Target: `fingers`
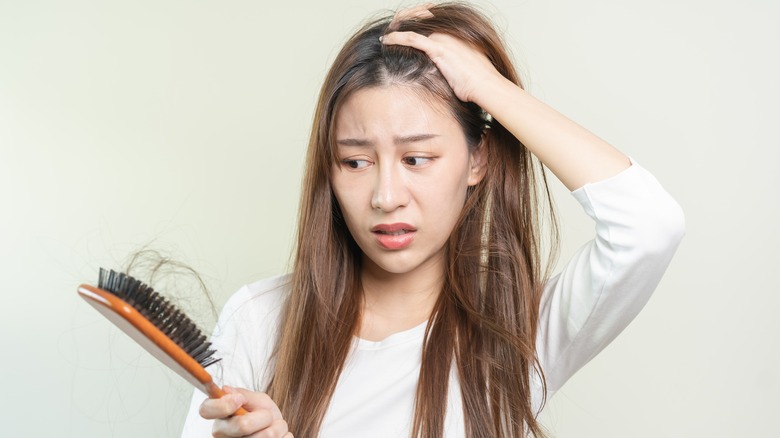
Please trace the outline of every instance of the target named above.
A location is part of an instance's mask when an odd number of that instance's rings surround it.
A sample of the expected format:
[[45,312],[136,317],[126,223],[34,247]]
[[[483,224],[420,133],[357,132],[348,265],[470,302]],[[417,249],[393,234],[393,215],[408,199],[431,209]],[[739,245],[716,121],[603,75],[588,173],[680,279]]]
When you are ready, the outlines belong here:
[[294,438],[292,433],[289,432],[287,423],[283,420],[276,420],[270,427],[248,436],[252,438]]
[[[212,431],[214,437],[220,438],[231,437],[286,438],[292,438],[287,423],[283,420],[281,412],[277,405],[267,394],[244,389],[225,386],[223,390],[226,394],[218,399],[207,399],[200,405],[200,414],[203,418],[215,420]],[[245,408],[248,412],[244,415],[236,416],[232,415],[241,407]]]
[[399,45],[411,47],[424,52],[435,64],[459,99],[465,102],[470,101],[475,102],[483,90],[490,89],[487,85],[494,80],[500,80],[502,77],[484,52],[456,37],[445,33],[433,33],[426,37],[418,33],[410,31],[396,31],[384,35],[381,40],[384,45]]
[[401,10],[396,13],[388,27],[389,30],[394,31],[398,29],[400,25],[400,22],[407,20],[413,20],[429,18],[433,17],[433,14],[428,10],[435,5],[432,3],[425,3],[423,4]]
[[227,420],[221,420],[215,421],[212,429],[212,433],[215,438],[240,437],[267,438],[278,438],[290,435],[286,421],[282,419],[274,419],[272,413],[267,410],[251,411],[245,415],[233,417]]
[[245,398],[246,401],[243,407],[249,411],[263,410],[267,410],[271,412],[275,420],[283,418],[280,410],[274,401],[267,394],[260,392],[255,392],[241,388],[235,388],[226,386],[222,389],[230,395],[234,394],[241,395]]
[[201,405],[199,409],[199,414],[206,419],[217,419],[230,417],[243,405],[247,403],[247,399],[245,395],[240,393],[229,393],[218,399],[206,399]]
[[429,57],[434,58],[437,46],[435,42],[428,37],[415,32],[400,32],[396,31],[385,35],[381,38],[382,43],[386,45],[400,45],[412,47],[426,53]]

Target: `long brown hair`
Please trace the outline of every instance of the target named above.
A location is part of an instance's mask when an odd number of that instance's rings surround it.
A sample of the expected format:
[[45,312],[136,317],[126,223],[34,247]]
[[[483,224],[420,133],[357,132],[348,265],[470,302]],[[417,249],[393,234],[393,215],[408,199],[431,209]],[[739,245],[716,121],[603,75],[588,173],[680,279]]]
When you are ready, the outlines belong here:
[[[442,437],[450,371],[454,362],[462,393],[466,433],[470,437],[514,437],[543,435],[532,403],[533,379],[540,381],[544,398],[544,378],[536,358],[535,346],[541,290],[547,273],[541,263],[541,218],[549,218],[554,243],[557,230],[542,166],[517,139],[476,105],[459,101],[431,60],[424,53],[404,46],[383,46],[378,38],[389,30],[390,16],[365,25],[343,46],[325,79],[315,113],[307,158],[290,295],[284,309],[268,392],[280,408],[297,437],[316,437],[358,327],[362,300],[360,273],[362,253],[347,230],[329,181],[335,161],[333,125],[339,106],[356,90],[390,84],[408,85],[430,98],[445,103],[464,131],[470,148],[486,147],[488,169],[482,181],[469,189],[463,212],[446,245],[447,260],[444,285],[428,324],[423,348],[412,433],[416,437]],[[470,7],[456,2],[431,6],[432,18],[402,21],[399,28],[428,35],[434,32],[452,34],[484,52],[503,76],[521,85],[500,38],[487,19]]]

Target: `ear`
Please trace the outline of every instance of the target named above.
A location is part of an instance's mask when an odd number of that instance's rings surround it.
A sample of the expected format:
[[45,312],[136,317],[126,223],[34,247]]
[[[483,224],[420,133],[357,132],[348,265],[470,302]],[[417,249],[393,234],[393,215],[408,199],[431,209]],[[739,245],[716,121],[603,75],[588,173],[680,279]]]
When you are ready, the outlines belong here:
[[479,144],[471,151],[469,160],[470,166],[468,180],[468,185],[473,186],[479,183],[484,178],[487,168],[487,155],[486,136],[483,134]]

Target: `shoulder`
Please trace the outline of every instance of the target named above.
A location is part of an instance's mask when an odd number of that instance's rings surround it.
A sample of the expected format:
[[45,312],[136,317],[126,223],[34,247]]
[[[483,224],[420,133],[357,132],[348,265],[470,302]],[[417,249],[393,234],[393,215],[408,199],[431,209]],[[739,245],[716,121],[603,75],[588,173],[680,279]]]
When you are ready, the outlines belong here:
[[289,275],[280,275],[243,286],[228,299],[221,312],[213,334],[214,341],[230,344],[233,340],[234,346],[226,345],[227,348],[235,348],[235,344],[251,343],[254,348],[258,348],[258,343],[250,340],[258,334],[265,334],[263,338],[270,341],[277,334],[281,310],[290,289]]
[[290,290],[290,274],[284,274],[250,283],[242,287],[230,297],[223,307],[220,317],[220,323],[225,324],[231,321],[236,322],[242,322],[264,320],[270,317],[275,320]]
[[270,363],[279,328],[281,310],[289,290],[289,276],[283,275],[259,281],[243,286],[229,298],[223,308],[211,339],[212,345],[219,353],[222,359],[214,374],[216,381],[224,384],[257,390],[266,386],[268,379],[267,368]]

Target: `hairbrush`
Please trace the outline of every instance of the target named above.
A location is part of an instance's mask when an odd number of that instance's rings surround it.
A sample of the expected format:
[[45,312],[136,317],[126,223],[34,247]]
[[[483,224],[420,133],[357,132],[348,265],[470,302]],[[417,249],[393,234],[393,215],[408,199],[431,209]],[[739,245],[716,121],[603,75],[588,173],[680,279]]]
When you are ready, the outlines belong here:
[[[212,377],[205,368],[221,360],[214,357],[215,350],[210,349],[211,344],[192,320],[164,297],[142,282],[125,274],[100,268],[98,287],[83,284],[78,287],[78,294],[129,336],[169,368],[212,398],[219,398],[226,393],[212,381]],[[234,414],[239,415],[247,413],[242,407]]]

